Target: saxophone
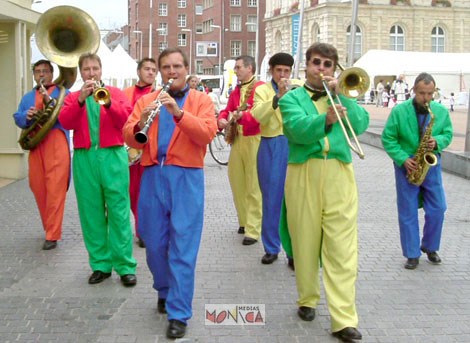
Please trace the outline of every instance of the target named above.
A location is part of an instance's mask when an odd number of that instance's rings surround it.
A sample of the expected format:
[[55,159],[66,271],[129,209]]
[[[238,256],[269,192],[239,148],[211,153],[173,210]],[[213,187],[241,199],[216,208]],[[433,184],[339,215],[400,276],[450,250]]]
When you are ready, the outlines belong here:
[[426,103],[425,105],[429,112],[430,116],[430,120],[428,125],[422,137],[414,158],[418,165],[417,169],[407,175],[407,178],[410,183],[415,185],[420,186],[424,180],[428,172],[430,167],[437,165],[437,157],[432,151],[427,148],[427,141],[431,138],[432,134],[432,129],[434,122],[434,115],[430,109],[430,105]]

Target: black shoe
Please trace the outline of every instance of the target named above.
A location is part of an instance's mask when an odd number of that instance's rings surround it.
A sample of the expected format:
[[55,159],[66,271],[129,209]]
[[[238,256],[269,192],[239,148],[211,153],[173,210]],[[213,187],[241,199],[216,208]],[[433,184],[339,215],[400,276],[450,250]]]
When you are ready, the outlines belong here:
[[45,240],[45,241],[42,248],[44,250],[51,250],[56,248],[57,246],[57,241],[55,240]]
[[261,262],[263,264],[272,264],[278,258],[278,254],[271,254],[267,253],[262,257]]
[[237,234],[244,234],[245,232],[245,227],[241,226],[239,227],[237,232],[239,233]]
[[166,314],[167,313],[166,308],[166,299],[164,298],[158,298],[157,307],[157,311],[162,314]]
[[127,275],[123,275],[119,278],[121,278],[121,282],[124,286],[128,287],[132,287],[136,285],[137,283],[137,279],[135,274],[125,274]]
[[302,320],[307,321],[313,321],[315,317],[315,308],[308,307],[304,306],[302,306],[298,308],[298,315]]
[[242,242],[243,245],[252,245],[258,242],[256,241],[258,240],[249,237],[245,237]]
[[89,278],[88,283],[91,284],[96,284],[100,283],[111,276],[111,272],[107,273],[97,270],[98,271],[94,271]]
[[408,258],[407,261],[404,266],[406,268],[404,269],[409,269],[411,270],[416,269],[419,263],[419,258]]
[[138,236],[137,240],[137,244],[140,248],[144,248],[146,247],[144,241],[140,238]]
[[345,342],[350,342],[354,340],[361,340],[362,338],[362,334],[355,328],[351,327],[347,327],[337,332],[333,332],[332,335],[336,337]]
[[177,320],[170,320],[169,323],[166,334],[167,338],[173,339],[180,338],[184,337],[186,329],[186,325],[184,323]]
[[435,265],[438,265],[442,263],[442,261],[437,252],[430,252],[427,250],[423,248],[421,248],[422,251],[427,254],[428,262]]
[[292,257],[288,257],[288,267],[294,271],[295,271],[294,260]]

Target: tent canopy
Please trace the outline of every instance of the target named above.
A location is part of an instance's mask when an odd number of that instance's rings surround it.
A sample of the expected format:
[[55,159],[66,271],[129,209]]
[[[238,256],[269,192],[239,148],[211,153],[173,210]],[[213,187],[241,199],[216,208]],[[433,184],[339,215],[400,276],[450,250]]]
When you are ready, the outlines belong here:
[[387,81],[392,81],[402,73],[411,88],[417,75],[423,72],[429,73],[435,78],[437,86],[443,91],[444,95],[448,95],[451,91],[456,93],[467,90],[470,80],[470,53],[440,53],[399,51],[380,50],[368,50],[353,66],[365,69],[371,79],[371,86],[374,87],[380,79]]

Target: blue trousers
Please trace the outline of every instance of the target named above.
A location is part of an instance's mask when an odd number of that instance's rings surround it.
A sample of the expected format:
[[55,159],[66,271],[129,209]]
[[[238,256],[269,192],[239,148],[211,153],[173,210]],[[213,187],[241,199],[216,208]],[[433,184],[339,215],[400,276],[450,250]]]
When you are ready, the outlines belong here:
[[139,223],[138,232],[146,247],[147,263],[152,274],[154,282],[153,286],[158,292],[158,298],[166,298],[166,308],[168,315],[168,320],[176,319],[184,323],[192,316],[192,302],[194,291],[195,270],[197,257],[202,233],[203,223],[204,197],[204,178],[203,169],[156,165],[154,166],[146,167],[142,176],[138,209]]
[[[407,258],[419,258],[421,254],[420,247],[432,253],[439,250],[445,211],[447,210],[445,195],[442,182],[442,174],[440,161],[440,157],[437,165],[430,168],[424,181],[419,187],[409,183],[406,177],[406,168],[395,165],[395,177],[397,197],[397,204],[401,243],[403,255]],[[418,214],[420,196],[422,196],[423,206],[425,214],[424,219],[423,236],[420,243],[420,234]]]
[[288,158],[288,145],[286,137],[282,135],[275,137],[262,137],[257,156],[258,176],[262,197],[262,240],[265,252],[271,254],[278,254],[280,250],[279,224],[286,174]]

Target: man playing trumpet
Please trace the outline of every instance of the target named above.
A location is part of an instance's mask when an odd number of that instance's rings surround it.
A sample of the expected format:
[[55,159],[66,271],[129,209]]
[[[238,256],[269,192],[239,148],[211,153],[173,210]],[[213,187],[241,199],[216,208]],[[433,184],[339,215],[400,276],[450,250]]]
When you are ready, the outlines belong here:
[[270,72],[272,77],[271,81],[256,88],[252,113],[255,119],[260,123],[261,139],[257,156],[257,164],[258,176],[262,197],[262,225],[261,236],[265,252],[261,260],[262,264],[271,264],[277,259],[280,251],[279,221],[283,196],[288,156],[288,145],[287,140],[283,134],[281,114],[277,103],[290,89],[293,83],[302,84],[298,80],[290,80],[294,59],[290,54],[280,52],[273,55],[269,60]]
[[[143,149],[141,163],[144,167],[138,204],[139,224],[139,235],[146,245],[147,262],[154,279],[153,286],[158,293],[157,311],[163,314],[167,312],[169,323],[166,334],[168,338],[180,338],[185,335],[187,322],[192,317],[192,302],[194,290],[196,261],[203,228],[204,190],[204,158],[207,146],[216,134],[217,128],[213,103],[207,94],[189,88],[186,82],[189,66],[188,58],[180,48],[167,48],[159,55],[158,66],[165,84],[163,88],[142,97],[136,103],[134,109],[124,128],[125,141],[132,148]],[[146,125],[150,114],[155,116],[148,132],[148,144],[140,144],[135,137]]]
[[[130,222],[129,175],[127,152],[123,145],[122,128],[132,110],[131,105],[122,91],[118,88],[101,85],[102,65],[98,54],[87,53],[79,57],[79,70],[84,83],[80,90],[72,93],[66,98],[59,119],[63,126],[74,131],[73,175],[80,220],[85,244],[89,255],[89,262],[93,272],[88,280],[88,284],[97,284],[110,277],[113,269],[118,273],[124,286],[134,286],[137,282],[135,274],[136,262],[133,256],[132,243],[133,237]],[[102,106],[91,96],[98,88],[102,95],[97,98],[106,104]]]
[[356,101],[339,94],[342,105],[329,103],[324,87],[326,82],[331,90],[337,89],[337,81],[334,74],[338,61],[337,49],[328,43],[315,43],[306,50],[306,78],[305,85],[287,93],[278,101],[283,119],[283,129],[289,144],[289,157],[285,188],[286,218],[292,244],[298,295],[298,315],[302,320],[311,321],[315,316],[315,310],[320,298],[319,270],[321,257],[324,286],[331,318],[331,329],[334,336],[344,340],[362,339],[362,334],[357,330],[358,320],[355,303],[355,283],[357,275],[357,222],[358,198],[352,163],[351,152],[338,121],[338,116],[333,109],[334,105],[342,117],[347,115],[356,134],[364,132],[369,124],[369,114]]

